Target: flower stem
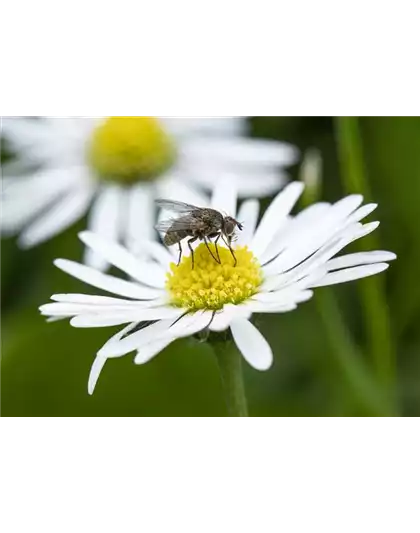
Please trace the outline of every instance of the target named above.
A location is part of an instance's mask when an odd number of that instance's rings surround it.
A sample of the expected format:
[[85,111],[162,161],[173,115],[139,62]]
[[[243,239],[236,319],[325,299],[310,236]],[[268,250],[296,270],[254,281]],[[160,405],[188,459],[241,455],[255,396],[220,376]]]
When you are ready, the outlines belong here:
[[[385,293],[384,278],[375,276],[358,283],[365,314],[369,348],[373,361],[378,379],[386,386],[394,386],[396,361],[395,350],[391,332],[391,323]],[[366,175],[364,164],[360,129],[357,117],[336,117],[336,129],[339,155],[343,185],[347,193],[362,193],[367,200],[371,199],[370,188]],[[375,249],[380,249],[379,238],[375,235],[371,235],[365,238],[364,242]]]
[[228,341],[219,340],[211,343],[218,362],[225,399],[229,417],[248,417],[248,412],[242,369],[242,358],[238,350],[234,347],[232,342]]

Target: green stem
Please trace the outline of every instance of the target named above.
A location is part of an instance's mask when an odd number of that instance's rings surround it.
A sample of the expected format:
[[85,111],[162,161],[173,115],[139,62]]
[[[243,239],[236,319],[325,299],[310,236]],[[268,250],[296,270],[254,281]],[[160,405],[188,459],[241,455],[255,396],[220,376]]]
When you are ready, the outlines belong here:
[[211,344],[217,358],[228,412],[229,417],[248,417],[248,412],[242,370],[242,359],[241,355],[231,341],[220,341],[212,342]]
[[[360,293],[366,320],[369,351],[372,355],[373,362],[378,379],[386,386],[393,386],[395,382],[396,362],[395,350],[391,332],[391,323],[385,293],[384,279],[380,276],[375,276],[357,283]],[[370,189],[365,171],[362,147],[361,134],[357,117],[336,117],[336,129],[342,180],[347,193],[361,193],[368,201],[371,197]],[[364,243],[375,249],[380,249],[379,239],[376,234],[372,234],[364,239]]]

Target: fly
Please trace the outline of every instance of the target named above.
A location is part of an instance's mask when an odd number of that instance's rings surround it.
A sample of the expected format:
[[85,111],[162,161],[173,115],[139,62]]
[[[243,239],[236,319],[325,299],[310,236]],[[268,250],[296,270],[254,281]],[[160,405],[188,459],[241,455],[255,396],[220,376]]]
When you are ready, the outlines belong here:
[[[235,234],[236,226],[240,231],[244,227],[232,217],[224,215],[218,211],[210,208],[201,208],[190,204],[168,200],[156,200],[157,207],[182,215],[178,218],[175,218],[163,221],[156,225],[156,229],[165,234],[163,240],[166,246],[170,246],[178,244],[179,250],[179,254],[178,267],[181,261],[182,253],[181,241],[189,236],[188,245],[191,252],[192,260],[192,268],[194,268],[194,251],[191,245],[198,240],[203,241],[212,257],[217,263],[221,264],[218,246],[220,238],[224,241],[230,251],[234,260],[234,266],[237,266],[237,260],[231,244]],[[214,238],[216,257],[213,253],[209,245]]]

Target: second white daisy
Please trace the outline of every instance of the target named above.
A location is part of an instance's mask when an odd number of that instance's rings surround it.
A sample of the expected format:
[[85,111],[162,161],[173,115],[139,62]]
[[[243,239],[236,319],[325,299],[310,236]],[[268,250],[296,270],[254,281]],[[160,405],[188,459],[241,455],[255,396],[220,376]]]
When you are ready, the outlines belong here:
[[[47,117],[39,119],[7,118],[2,120],[2,134],[17,156],[16,162],[5,166],[2,195],[2,232],[10,235],[19,234],[19,244],[24,248],[33,246],[47,240],[67,228],[89,211],[88,229],[120,243],[135,251],[139,240],[153,238],[155,218],[154,201],[155,197],[167,197],[201,205],[207,202],[204,191],[212,188],[216,180],[227,181],[237,178],[239,195],[257,197],[271,194],[279,189],[284,182],[283,167],[295,163],[298,155],[293,147],[278,142],[246,138],[246,120],[240,117]],[[85,262],[97,268],[105,268],[106,262],[88,249]]]

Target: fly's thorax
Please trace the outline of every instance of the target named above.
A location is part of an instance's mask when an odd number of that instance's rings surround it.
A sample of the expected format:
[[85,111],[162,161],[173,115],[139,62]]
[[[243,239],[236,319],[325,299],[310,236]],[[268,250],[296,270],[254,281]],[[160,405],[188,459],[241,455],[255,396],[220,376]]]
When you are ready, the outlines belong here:
[[221,231],[223,226],[223,215],[217,211],[212,209],[202,209],[195,214],[195,225],[194,229],[197,235],[208,236],[217,233]]

